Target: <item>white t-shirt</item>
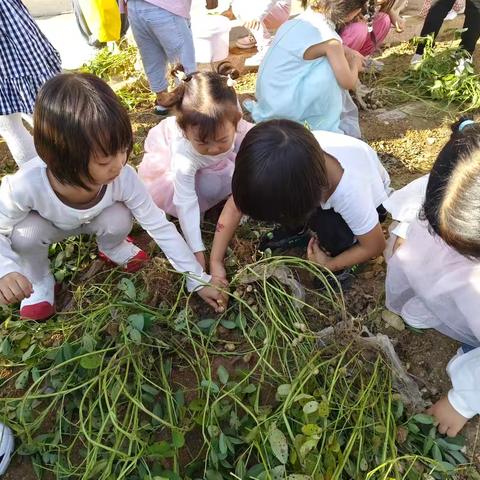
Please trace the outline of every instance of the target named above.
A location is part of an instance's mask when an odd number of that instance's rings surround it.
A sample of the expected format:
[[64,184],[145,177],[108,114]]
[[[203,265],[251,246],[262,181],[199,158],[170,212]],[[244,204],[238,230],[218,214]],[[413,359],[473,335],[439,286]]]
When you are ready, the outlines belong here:
[[324,209],[332,209],[341,215],[349,227],[356,236],[365,234],[371,231],[379,222],[377,208],[387,199],[391,192],[389,175],[379,160],[375,151],[361,140],[337,133],[324,131],[313,131],[314,135],[323,150],[338,160],[344,170],[342,177],[334,192],[326,202],[320,206]]
[[139,223],[157,243],[177,271],[191,273],[186,282],[189,289],[193,290],[201,284],[209,281],[210,277],[204,271],[173,224],[166,219],[165,213],[154,204],[145,186],[131,166],[125,166],[118,177],[108,185],[102,199],[95,205],[90,208],[79,210],[64,204],[54,192],[49,182],[45,163],[38,157],[31,160],[14,174],[3,177],[0,187],[0,278],[11,272],[22,272],[20,259],[12,249],[8,238],[16,224],[22,221],[31,211],[35,211],[60,229],[67,231],[74,230],[96,217],[106,208],[117,202],[123,202]]

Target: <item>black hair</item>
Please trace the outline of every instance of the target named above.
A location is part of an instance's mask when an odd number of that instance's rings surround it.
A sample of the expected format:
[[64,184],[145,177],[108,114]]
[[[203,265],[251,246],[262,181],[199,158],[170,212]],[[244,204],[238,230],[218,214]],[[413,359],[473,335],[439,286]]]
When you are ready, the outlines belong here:
[[325,154],[313,134],[304,126],[289,120],[270,120],[256,125],[247,133],[237,154],[232,182],[232,192],[235,203],[242,212],[258,220],[269,221],[290,225],[298,225],[306,220],[320,204],[322,190],[328,185],[325,163]]
[[469,118],[463,117],[452,126],[452,135],[438,156],[432,168],[429,179],[421,217],[428,222],[430,230],[438,235],[448,244],[464,256],[475,258],[480,258],[480,125],[473,123]]
[[186,74],[182,65],[178,64],[171,69],[171,77],[176,78],[180,75],[182,79],[173,91],[162,95],[162,106],[174,109],[178,125],[184,131],[189,127],[199,127],[199,137],[201,141],[214,137],[219,125],[227,120],[232,122],[236,127],[241,116],[236,93],[233,85],[229,85],[229,79],[234,80],[239,77],[239,71],[228,62],[222,62],[217,66],[215,71],[205,71]]
[[57,75],[46,82],[38,93],[34,111],[34,142],[37,153],[46,164],[49,170],[60,183],[88,189],[83,180],[91,181],[88,166],[92,156],[102,154],[106,156],[114,155],[123,150],[130,154],[133,144],[133,136],[129,116],[112,89],[101,79],[93,75],[85,73],[69,73]]

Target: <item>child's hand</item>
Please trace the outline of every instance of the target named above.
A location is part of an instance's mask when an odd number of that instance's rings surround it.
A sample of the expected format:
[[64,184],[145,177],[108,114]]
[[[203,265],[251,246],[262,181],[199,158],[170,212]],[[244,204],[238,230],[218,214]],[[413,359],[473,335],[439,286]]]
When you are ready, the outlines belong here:
[[456,411],[449,401],[447,395],[435,403],[427,412],[429,414],[435,417],[438,422],[438,429],[439,433],[452,437],[456,436],[464,426],[468,420],[468,419]]
[[226,271],[223,262],[219,261],[211,261],[210,264],[210,273],[212,277],[223,283],[224,286],[228,286],[228,283]]
[[307,257],[309,261],[316,263],[320,265],[328,268],[329,260],[330,262],[331,257],[320,248],[319,244],[317,239],[312,237],[309,242],[307,249]]
[[195,257],[202,267],[204,271],[206,268],[206,264],[205,255],[203,251],[199,251],[199,252],[194,253]]
[[244,23],[244,27],[248,29],[249,30],[258,30],[260,27],[260,21],[255,19],[253,20],[251,20]]
[[218,0],[206,0],[206,8],[209,9],[214,9],[218,7]]
[[345,56],[350,67],[356,67],[359,72],[363,71],[365,69],[366,59],[364,56],[357,51],[349,47],[344,45],[343,47]]
[[23,275],[17,272],[13,272],[6,275],[0,279],[0,304],[8,305],[9,304],[19,302],[28,297],[32,294],[33,290],[31,282]]
[[225,310],[226,306],[225,295],[218,289],[213,286],[206,286],[197,291],[198,295],[214,309],[216,313],[221,313]]

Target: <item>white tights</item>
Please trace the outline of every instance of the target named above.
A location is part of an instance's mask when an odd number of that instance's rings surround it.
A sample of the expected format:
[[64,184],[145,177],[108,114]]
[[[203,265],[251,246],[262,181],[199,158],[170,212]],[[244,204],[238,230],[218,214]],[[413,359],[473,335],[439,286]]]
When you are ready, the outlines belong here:
[[[0,115],[0,136],[4,138],[14,159],[18,166],[20,166],[38,155],[36,153],[32,136],[23,124],[21,112],[8,115]],[[26,119],[31,125],[31,117],[26,117]]]

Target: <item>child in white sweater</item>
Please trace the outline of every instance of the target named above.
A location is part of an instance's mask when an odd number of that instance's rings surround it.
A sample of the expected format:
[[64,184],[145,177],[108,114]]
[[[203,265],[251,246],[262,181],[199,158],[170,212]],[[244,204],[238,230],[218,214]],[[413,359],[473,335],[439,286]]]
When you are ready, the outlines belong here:
[[164,212],[155,206],[145,187],[132,168],[126,164],[133,143],[131,126],[128,115],[109,86],[95,76],[86,74],[64,74],[49,80],[39,92],[34,115],[34,141],[39,157],[30,161],[16,173],[3,178],[0,188],[0,304],[20,303],[20,314],[23,319],[42,320],[54,315],[54,279],[49,267],[48,252],[50,244],[78,234],[95,234],[100,251],[103,257],[131,272],[137,270],[148,258],[146,254],[127,239],[132,226],[132,215],[161,247],[176,270],[189,273],[187,285],[190,290],[197,290],[200,296],[216,309],[220,308],[217,302],[221,297],[213,287],[206,286],[210,280],[172,223],[167,221]]
[[429,177],[420,179],[392,195],[386,206],[399,221],[408,222],[420,196],[424,191],[423,209],[419,217],[412,221],[406,233],[406,239],[394,252],[388,263],[386,283],[386,301],[388,308],[402,316],[406,323],[417,328],[433,328],[463,344],[455,357],[450,360],[447,369],[452,381],[452,389],[428,411],[437,418],[439,431],[450,436],[456,436],[469,419],[480,412],[480,294],[480,126],[469,119],[454,126],[452,136],[436,160]]

